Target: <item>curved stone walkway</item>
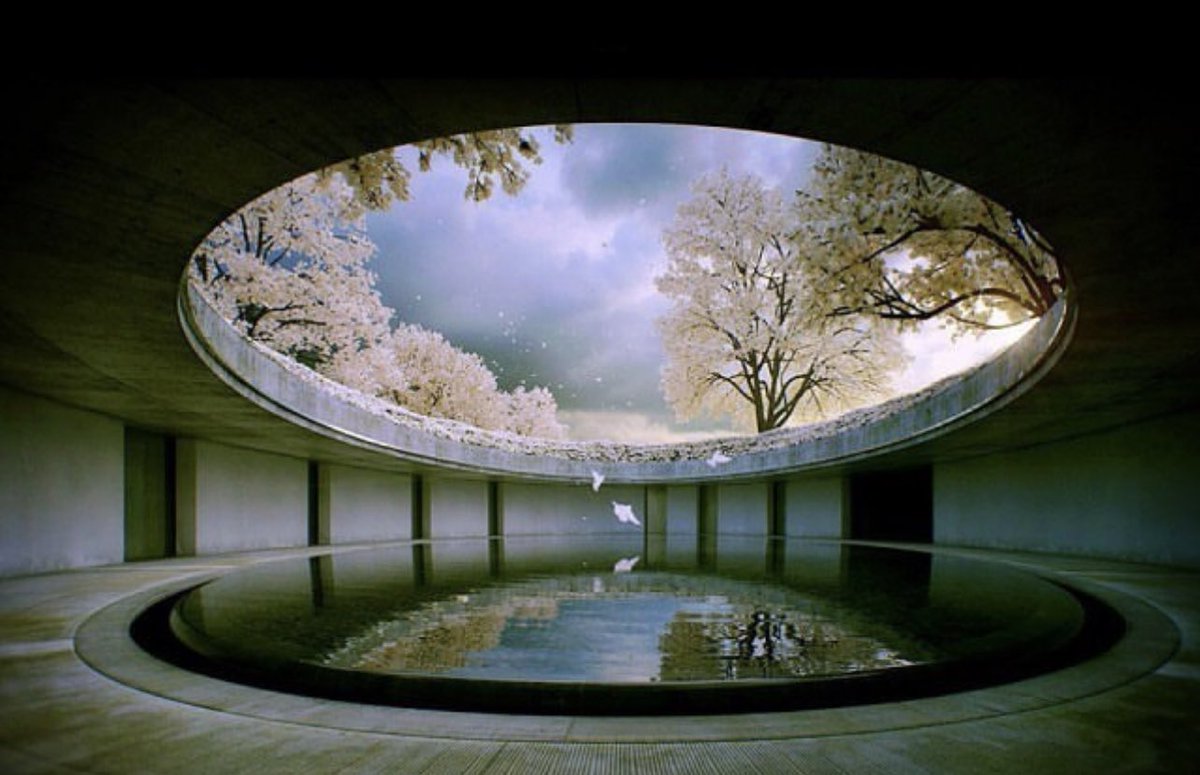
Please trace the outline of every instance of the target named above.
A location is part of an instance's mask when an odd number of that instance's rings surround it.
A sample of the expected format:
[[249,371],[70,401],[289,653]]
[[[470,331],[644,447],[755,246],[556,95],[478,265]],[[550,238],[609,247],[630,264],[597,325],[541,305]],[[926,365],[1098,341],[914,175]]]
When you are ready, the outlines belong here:
[[0,768],[1,772],[179,772],[629,773],[1192,772],[1200,752],[1200,573],[1184,569],[1018,553],[970,552],[1064,578],[1118,605],[1130,622],[1130,634],[1115,649],[1083,665],[1010,685],[914,701],[817,711],[655,719],[504,716],[373,707],[287,696],[196,676],[158,662],[136,649],[124,630],[130,616],[151,599],[195,580],[251,563],[308,554],[315,550],[276,551],[138,563],[0,580]]

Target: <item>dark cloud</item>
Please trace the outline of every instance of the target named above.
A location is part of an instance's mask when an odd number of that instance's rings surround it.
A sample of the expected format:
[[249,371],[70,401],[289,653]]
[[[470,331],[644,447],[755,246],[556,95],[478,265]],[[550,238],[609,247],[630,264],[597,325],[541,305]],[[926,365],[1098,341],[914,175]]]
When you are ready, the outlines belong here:
[[576,145],[566,157],[563,166],[563,186],[586,212],[597,214],[623,213],[646,207],[655,208],[667,204],[671,213],[680,191],[686,191],[689,182],[698,172],[689,161],[688,142],[674,127],[651,125],[585,125],[577,128]]
[[566,154],[563,165],[563,187],[587,212],[604,214],[645,209],[655,220],[666,224],[673,216],[677,205],[688,198],[692,182],[702,175],[725,167],[734,172],[749,172],[760,175],[768,184],[789,192],[805,184],[817,146],[777,135],[678,125],[583,125],[576,129],[577,144]]

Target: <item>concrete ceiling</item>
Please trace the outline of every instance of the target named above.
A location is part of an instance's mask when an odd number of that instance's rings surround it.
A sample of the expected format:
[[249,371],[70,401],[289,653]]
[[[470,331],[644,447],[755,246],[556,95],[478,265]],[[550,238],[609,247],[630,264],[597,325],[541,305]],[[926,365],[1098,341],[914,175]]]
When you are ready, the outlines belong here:
[[336,81],[187,80],[174,82],[65,82],[9,84],[0,204],[0,383],[155,430],[315,458],[382,467],[406,467],[295,427],[243,400],[210,373],[188,347],[177,323],[176,297],[180,275],[192,248],[223,217],[256,195],[299,174],[368,150],[471,129],[556,122],[623,121],[697,123],[769,131],[837,142],[911,162],[976,188],[1028,217],[1058,249],[1073,278],[1079,314],[1074,340],[1060,361],[1038,386],[1003,409],[961,430],[873,462],[873,466],[959,457],[1046,443],[1196,408],[1200,389],[1200,279],[1189,194],[1197,173],[1194,126],[1174,101],[1161,100],[1141,82],[1090,81],[589,78],[585,79]]

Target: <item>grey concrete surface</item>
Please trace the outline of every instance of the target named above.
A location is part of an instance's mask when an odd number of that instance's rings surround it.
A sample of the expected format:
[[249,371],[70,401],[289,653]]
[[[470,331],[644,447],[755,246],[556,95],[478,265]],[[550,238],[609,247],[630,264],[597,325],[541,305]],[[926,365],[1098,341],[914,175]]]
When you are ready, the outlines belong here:
[[735,535],[765,535],[769,533],[768,512],[769,485],[764,482],[746,484],[723,484],[717,486],[717,529],[719,533]]
[[118,421],[0,386],[0,575],[46,571],[73,566],[102,564],[121,561],[124,551],[124,428]]
[[[1064,257],[1073,281],[1074,332],[1057,362],[1035,385],[980,419],[944,427],[917,442],[839,450],[836,438],[817,458],[809,446],[783,450],[769,467],[782,476],[818,461],[831,481],[853,471],[927,464],[934,466],[936,540],[1195,563],[1196,396],[1200,394],[1200,278],[1190,199],[1196,159],[1195,128],[1184,102],[1155,95],[1159,80],[1044,80],[501,78],[430,81],[12,81],[9,103],[20,106],[1,127],[9,161],[0,189],[0,574],[117,562],[123,557],[123,431],[128,426],[198,442],[180,450],[195,466],[204,447],[225,450],[212,470],[237,480],[236,460],[280,474],[244,496],[269,507],[270,529],[240,521],[234,492],[180,515],[181,536],[209,548],[305,542],[307,461],[444,478],[443,445],[418,460],[384,454],[373,442],[298,424],[222,381],[196,356],[179,325],[178,278],[192,249],[215,222],[258,194],[300,174],[363,151],[470,128],[568,121],[671,121],[708,123],[828,139],[917,164],[972,186],[1028,217]],[[480,721],[469,739],[446,742],[443,717],[396,736],[380,729],[348,730],[306,723],[332,709],[307,704],[296,718],[262,718],[278,698],[234,696],[236,708],[197,709],[229,698],[228,689],[168,675],[191,700],[171,700],[104,679],[77,660],[73,638],[87,616],[140,590],[252,560],[227,556],[129,564],[0,581],[0,739],[6,771],[271,770],[555,771],[561,769],[695,771],[1187,772],[1196,762],[1197,612],[1195,572],[1083,557],[1027,557],[1023,561],[1145,601],[1168,616],[1183,635],[1178,653],[1152,672],[1133,675],[1107,662],[1091,694],[1066,698],[1059,684],[960,699],[974,717],[945,724],[923,704],[878,708],[879,718],[904,719],[889,732],[818,725],[813,718],[787,719],[781,736],[695,746],[673,740],[666,726],[536,721],[519,744]],[[437,515],[437,486],[464,499],[442,498],[446,532],[478,532],[485,481],[431,486],[431,516]],[[668,489],[667,524],[685,526],[694,487]],[[690,734],[721,739],[728,721],[691,721]],[[743,461],[714,476],[756,478],[764,461]],[[669,530],[664,554],[707,549]],[[814,484],[811,493],[832,526],[832,490]],[[651,482],[664,473],[642,468],[623,475]],[[999,713],[996,702],[1017,703],[1021,710]],[[462,564],[483,561],[463,547]],[[194,505],[202,486],[179,500]],[[797,507],[789,486],[789,524]]]
[[430,538],[483,537],[488,536],[488,497],[487,482],[478,480],[464,480],[439,477],[425,478],[427,506],[429,512]]
[[156,559],[175,555],[174,473],[173,440],[162,435],[126,427],[124,435],[124,560]]
[[786,484],[785,534],[790,537],[836,538],[843,536],[843,485],[841,477],[822,477],[789,480]]
[[1200,412],[1167,416],[1103,433],[1013,452],[937,464],[934,470],[934,538],[936,542],[998,548],[1036,546],[1045,551],[1124,558],[1200,567],[1200,502],[1197,498],[1200,455]]
[[305,460],[192,439],[180,439],[177,444],[176,471],[177,507],[181,527],[178,538],[181,554],[204,554],[251,549],[304,546],[308,544],[308,470]]
[[[836,421],[824,432],[785,445],[772,441],[773,433],[748,441],[708,442],[639,449],[637,445],[525,441],[433,420],[417,421],[371,410],[313,377],[304,369],[289,369],[278,357],[249,342],[213,308],[195,288],[188,286],[180,298],[181,320],[193,349],[218,377],[247,400],[278,417],[329,438],[405,461],[431,463],[446,469],[526,479],[585,482],[598,470],[613,483],[748,479],[779,472],[851,462],[869,456],[909,448],[997,411],[1027,390],[1052,367],[1068,345],[1074,327],[1075,309],[1065,300],[1056,305],[1021,340],[959,380],[952,380],[895,411],[879,411],[859,421]],[[712,443],[733,454],[731,459],[718,467],[705,463]]]
[[412,521],[411,506],[411,477],[389,472],[367,470],[337,465],[323,466],[321,484],[321,505],[330,526],[330,542],[335,543],[393,540],[411,538]]
[[640,522],[646,525],[646,487],[604,484],[597,493],[591,486],[567,486],[551,484],[529,484],[514,482],[503,484],[505,535],[579,535],[609,533],[642,532],[629,523],[621,523],[614,515],[613,501],[629,505]]
[[685,535],[698,533],[698,486],[676,485],[668,487],[666,508],[667,526],[667,532],[671,535]]
[[1200,701],[1200,602],[1195,571],[1085,559],[998,552],[973,553],[1080,585],[1120,607],[1131,623],[1131,634],[1118,647],[1088,663],[1005,686],[904,702],[826,710],[663,718],[498,716],[348,705],[257,690],[182,672],[138,652],[125,631],[128,618],[157,595],[212,574],[310,552],[301,549],[127,564],[0,581],[0,766],[7,772],[298,772],[711,772],[1046,772],[1189,772],[1200,750],[1194,727],[1196,702]]
[[[264,189],[357,152],[468,127],[598,120],[705,122],[834,140],[920,165],[975,187],[1029,217],[1069,262],[1079,312],[1072,345],[1040,385],[982,420],[891,454],[932,460],[999,451],[1110,428],[1192,405],[1199,386],[1196,363],[1194,240],[1175,210],[1194,153],[1190,123],[1174,102],[1149,99],[1145,84],[1105,81],[981,81],[833,79],[562,79],[439,82],[435,90],[422,80],[340,82],[14,83],[14,98],[24,107],[3,130],[15,164],[5,188],[0,244],[7,280],[0,288],[2,382],[143,427],[325,461],[406,470],[437,464],[434,459],[381,462],[369,446],[300,428],[240,396],[196,359],[177,324],[178,278],[190,251],[214,222]],[[813,462],[805,448],[793,448],[775,462],[780,471]],[[887,465],[890,461],[874,457],[840,465]],[[754,476],[758,464],[724,474]],[[1130,266],[1137,266],[1136,293],[1130,293]]]

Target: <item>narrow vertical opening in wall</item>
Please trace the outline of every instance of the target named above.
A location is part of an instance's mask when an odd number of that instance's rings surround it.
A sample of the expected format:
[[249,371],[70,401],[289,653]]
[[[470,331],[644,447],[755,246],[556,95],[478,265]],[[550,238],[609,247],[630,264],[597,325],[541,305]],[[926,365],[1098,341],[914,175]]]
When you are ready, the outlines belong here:
[[177,522],[176,483],[177,472],[176,453],[176,439],[172,436],[164,436],[164,453],[165,501],[166,505],[165,522],[166,537],[164,548],[164,557],[172,557],[176,555],[177,539]]
[[411,495],[411,517],[412,521],[411,532],[412,539],[417,540],[430,538],[429,511],[428,494],[427,489],[428,485],[423,476],[414,474],[412,478]]
[[767,521],[768,535],[774,537],[786,537],[786,523],[787,505],[786,501],[787,489],[787,482],[782,480],[771,481],[769,486],[768,509]]
[[711,568],[715,566],[716,558],[718,519],[718,485],[703,484],[698,487],[697,502],[697,565],[702,568]]
[[933,533],[933,509],[932,466],[924,465],[917,467],[893,470],[855,473],[850,475],[848,485],[849,537],[853,539],[931,542]]
[[503,496],[500,482],[492,480],[488,482],[487,503],[487,512],[488,534],[489,538],[500,538],[504,536],[503,513]]
[[322,544],[320,504],[320,465],[315,461],[309,461],[307,475],[307,511],[308,545],[314,546]]
[[126,427],[124,442],[124,559],[128,561],[163,558],[175,555],[176,534],[175,523],[175,452],[174,439],[162,434]]
[[490,578],[503,578],[505,566],[505,559],[504,542],[502,537],[495,537],[488,541],[488,568]]
[[326,555],[318,557],[311,557],[308,562],[309,570],[311,607],[314,612],[318,612],[330,602],[333,594],[333,572],[332,557]]

